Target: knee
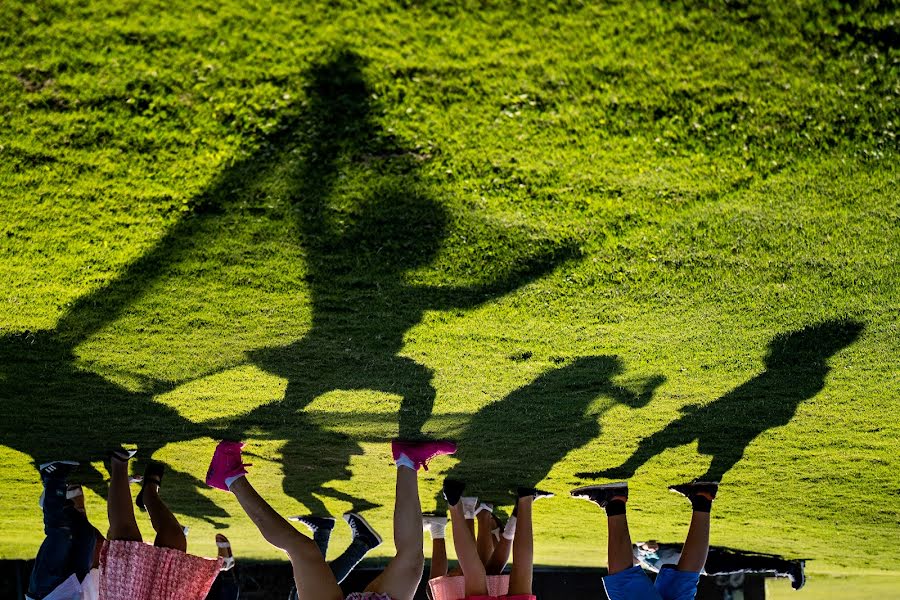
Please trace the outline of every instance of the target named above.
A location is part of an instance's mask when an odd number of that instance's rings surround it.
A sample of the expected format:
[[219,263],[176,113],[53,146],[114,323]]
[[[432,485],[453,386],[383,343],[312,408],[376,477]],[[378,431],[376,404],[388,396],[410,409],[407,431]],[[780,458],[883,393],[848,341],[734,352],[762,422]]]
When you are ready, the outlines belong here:
[[420,548],[417,552],[415,549],[403,550],[405,549],[399,549],[394,560],[403,568],[407,570],[411,573],[421,574],[424,570],[425,561],[423,552]]

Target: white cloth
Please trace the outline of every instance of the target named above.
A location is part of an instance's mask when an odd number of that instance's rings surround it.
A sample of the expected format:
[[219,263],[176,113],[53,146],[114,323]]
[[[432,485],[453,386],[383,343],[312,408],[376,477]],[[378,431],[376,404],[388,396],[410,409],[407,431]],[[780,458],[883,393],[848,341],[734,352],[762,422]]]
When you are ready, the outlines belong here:
[[82,589],[82,600],[99,600],[99,592],[100,584],[99,569],[92,569],[81,583]]
[[74,573],[42,600],[99,600],[99,569],[92,569],[81,583],[79,581]]

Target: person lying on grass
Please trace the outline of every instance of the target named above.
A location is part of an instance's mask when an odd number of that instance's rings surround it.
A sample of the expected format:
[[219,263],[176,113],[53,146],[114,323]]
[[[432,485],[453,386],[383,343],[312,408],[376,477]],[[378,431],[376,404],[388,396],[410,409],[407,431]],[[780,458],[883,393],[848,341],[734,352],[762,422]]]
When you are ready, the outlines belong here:
[[[249,481],[241,455],[242,443],[233,441],[221,441],[215,450],[205,481],[212,487],[233,493],[244,510],[268,542],[286,552],[292,565],[298,600],[344,600],[344,596],[335,577],[314,541],[301,533],[271,507],[256,491]],[[394,515],[394,540],[397,553],[383,572],[370,583],[363,593],[350,593],[346,600],[413,600],[424,568],[422,516],[418,487],[417,471],[435,456],[451,454],[456,451],[456,444],[444,441],[410,442],[394,440],[392,444],[393,456],[397,468],[396,491]]]
[[718,482],[694,482],[668,487],[671,491],[681,494],[690,500],[693,510],[692,517],[687,536],[677,563],[664,565],[654,582],[635,564],[626,514],[626,503],[628,499],[628,482],[581,487],[571,491],[572,496],[593,502],[606,510],[608,530],[608,575],[602,579],[609,600],[694,600],[699,579],[708,555],[710,531],[710,511],[718,490]]
[[[512,544],[513,565],[509,575],[500,575],[508,556],[508,545],[501,542],[492,548],[489,557],[487,545],[483,544],[480,554],[476,539],[467,523],[466,512],[462,495],[465,486],[463,482],[448,479],[444,481],[443,494],[449,505],[455,547],[462,574],[434,578],[429,581],[429,591],[433,600],[537,600],[532,593],[533,557],[532,504],[535,499],[552,496],[552,494],[532,488],[518,488],[516,496],[516,505],[504,531],[503,539]],[[493,519],[484,518],[484,527],[493,529]]]
[[187,554],[187,542],[184,529],[160,497],[160,486],[165,468],[161,463],[151,462],[145,470],[141,490],[134,503],[148,512],[156,536],[152,544],[145,543],[135,517],[129,485],[128,463],[136,452],[117,449],[109,453],[109,469],[111,477],[107,502],[110,528],[100,556],[100,598],[107,600],[200,600],[206,598],[224,562],[224,558],[210,559]]

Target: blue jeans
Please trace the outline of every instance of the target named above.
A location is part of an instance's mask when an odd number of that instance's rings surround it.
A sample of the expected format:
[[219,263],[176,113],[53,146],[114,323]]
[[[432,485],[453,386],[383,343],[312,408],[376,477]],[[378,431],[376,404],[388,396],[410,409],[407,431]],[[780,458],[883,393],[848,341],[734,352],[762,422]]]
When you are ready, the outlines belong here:
[[97,537],[97,531],[88,521],[85,515],[76,509],[71,501],[66,499],[66,481],[59,479],[48,478],[44,482],[44,491],[43,515],[45,538],[36,557],[28,588],[28,596],[37,600],[48,595],[74,573],[81,581],[91,569]]

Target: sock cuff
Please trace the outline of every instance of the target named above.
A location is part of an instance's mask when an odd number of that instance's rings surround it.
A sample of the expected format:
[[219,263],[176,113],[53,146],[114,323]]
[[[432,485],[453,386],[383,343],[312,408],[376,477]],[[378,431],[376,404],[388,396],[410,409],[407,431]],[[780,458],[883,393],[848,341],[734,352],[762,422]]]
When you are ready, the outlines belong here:
[[445,539],[446,534],[445,527],[437,523],[435,523],[430,526],[430,534],[432,539]]
[[230,489],[234,482],[242,477],[245,477],[246,473],[242,473],[231,477],[226,477],[224,481],[230,492]]
[[507,521],[502,534],[505,539],[509,540],[513,540],[515,536],[517,517],[512,515]]
[[416,469],[415,463],[405,454],[401,454],[395,461],[395,465],[399,468],[400,467],[407,467],[415,471]]
[[605,509],[608,517],[622,515],[626,514],[626,502],[621,500],[612,500],[607,503]]
[[693,510],[697,512],[711,513],[712,500],[700,495],[697,495],[690,498]]

